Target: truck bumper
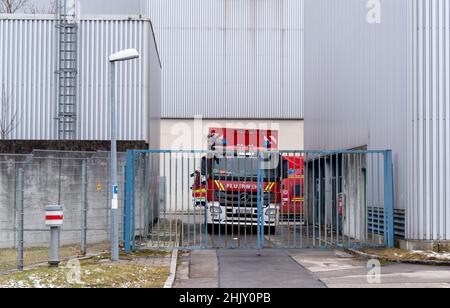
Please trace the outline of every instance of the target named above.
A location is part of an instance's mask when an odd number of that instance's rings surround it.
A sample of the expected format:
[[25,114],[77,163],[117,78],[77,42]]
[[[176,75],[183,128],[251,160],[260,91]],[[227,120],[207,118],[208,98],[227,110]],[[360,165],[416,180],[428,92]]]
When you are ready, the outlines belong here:
[[[239,207],[241,208],[220,206],[220,204],[216,202],[206,204],[206,224],[214,224],[228,226],[238,226],[249,227],[258,225],[258,208],[249,208]],[[271,204],[267,207],[263,208],[264,213],[263,214],[264,225],[269,226],[277,226],[279,219],[279,206],[275,204]]]

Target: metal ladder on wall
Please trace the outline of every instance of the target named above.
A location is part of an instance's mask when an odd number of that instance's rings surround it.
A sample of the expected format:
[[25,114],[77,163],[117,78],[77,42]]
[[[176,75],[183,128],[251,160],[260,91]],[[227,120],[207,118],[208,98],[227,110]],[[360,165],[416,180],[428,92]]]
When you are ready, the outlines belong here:
[[78,50],[78,25],[76,22],[76,9],[68,7],[68,2],[75,3],[70,0],[58,0],[56,17],[57,21],[56,27],[57,29],[58,67],[56,73],[57,74],[58,86],[57,100],[58,108],[56,120],[58,121],[58,138],[62,140],[70,139],[74,139],[76,135],[77,117],[77,96],[78,64],[77,60]]

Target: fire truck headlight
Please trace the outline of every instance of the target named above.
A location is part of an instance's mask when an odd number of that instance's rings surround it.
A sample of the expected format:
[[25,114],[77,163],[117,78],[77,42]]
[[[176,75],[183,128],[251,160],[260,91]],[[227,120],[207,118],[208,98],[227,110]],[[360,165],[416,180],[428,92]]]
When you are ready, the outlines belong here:
[[267,210],[266,211],[266,216],[273,217],[275,217],[277,214],[277,209],[269,209]]
[[219,207],[211,207],[210,210],[211,214],[222,214],[222,209]]

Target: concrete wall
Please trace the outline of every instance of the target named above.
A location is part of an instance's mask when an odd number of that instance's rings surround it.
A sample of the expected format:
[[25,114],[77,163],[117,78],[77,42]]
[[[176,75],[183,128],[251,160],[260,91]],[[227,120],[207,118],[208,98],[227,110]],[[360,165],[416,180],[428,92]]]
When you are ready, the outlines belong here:
[[[84,159],[87,166],[87,175],[86,180],[88,243],[101,243],[109,240],[110,218],[109,152],[90,153],[86,152],[60,152],[36,151],[30,155],[0,155],[0,248],[11,248],[17,245],[18,197],[18,180],[17,173],[19,168],[23,168],[25,173],[24,190],[25,224],[25,247],[46,246],[49,242],[49,233],[44,221],[45,205],[60,204],[64,207],[65,219],[61,237],[61,245],[79,244],[81,236],[82,190],[81,166]],[[125,154],[121,153],[119,157],[119,185],[120,209],[120,236],[122,236],[123,216],[124,168]],[[141,227],[138,217],[136,224],[137,228]]]

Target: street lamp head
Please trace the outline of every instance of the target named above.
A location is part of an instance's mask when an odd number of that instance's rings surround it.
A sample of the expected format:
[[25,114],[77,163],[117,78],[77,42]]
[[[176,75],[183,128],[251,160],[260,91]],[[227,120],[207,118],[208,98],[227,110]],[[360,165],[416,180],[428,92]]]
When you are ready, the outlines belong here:
[[128,50],[123,50],[113,54],[109,56],[109,62],[118,62],[130,60],[139,58],[139,56],[140,56],[138,51],[134,49],[126,49]]

